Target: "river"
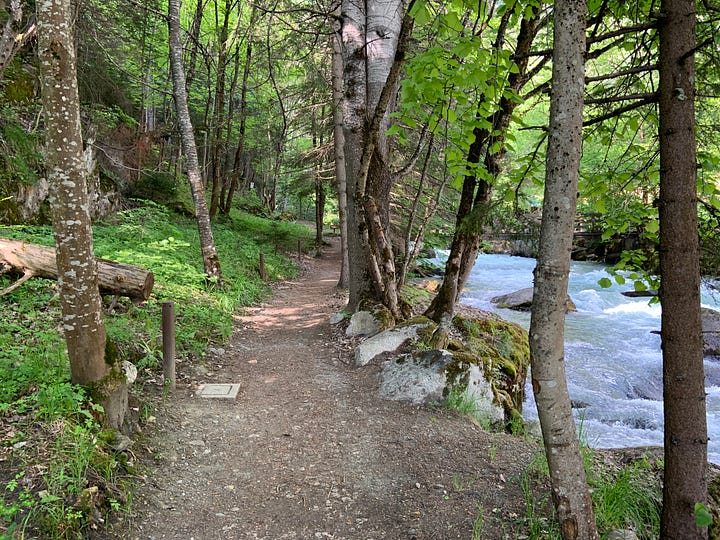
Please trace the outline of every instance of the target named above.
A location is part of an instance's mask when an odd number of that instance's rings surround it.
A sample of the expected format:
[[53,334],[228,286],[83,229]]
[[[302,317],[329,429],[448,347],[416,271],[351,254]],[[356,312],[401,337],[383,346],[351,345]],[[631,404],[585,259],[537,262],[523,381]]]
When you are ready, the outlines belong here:
[[[603,265],[583,262],[572,262],[569,292],[578,309],[566,316],[566,368],[571,399],[577,407],[575,411],[583,439],[592,447],[605,448],[663,444],[662,363],[659,335],[652,331],[660,331],[660,308],[658,304],[650,305],[647,298],[627,298],[620,293],[633,285],[615,285],[605,290],[598,285],[600,278],[608,276]],[[529,328],[530,314],[497,308],[490,300],[496,296],[532,286],[532,274],[536,260],[528,258],[482,254],[478,258],[462,296],[463,303],[495,313]],[[705,359],[709,442],[708,455],[710,461],[720,464],[720,359]],[[537,420],[537,415],[532,390],[528,386],[524,414],[528,420]],[[705,306],[720,309],[720,296],[704,289],[702,300]]]

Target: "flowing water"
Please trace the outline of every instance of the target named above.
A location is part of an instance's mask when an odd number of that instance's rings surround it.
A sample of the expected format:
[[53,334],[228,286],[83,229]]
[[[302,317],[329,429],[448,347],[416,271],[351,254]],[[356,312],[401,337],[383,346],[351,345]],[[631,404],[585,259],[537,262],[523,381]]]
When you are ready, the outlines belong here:
[[[660,308],[659,304],[649,305],[647,298],[627,298],[620,293],[633,285],[615,285],[605,290],[598,285],[600,278],[608,276],[604,266],[594,263],[572,262],[568,292],[578,308],[566,316],[566,367],[570,394],[583,435],[590,446],[601,448],[652,445],[663,445],[662,363],[659,335],[651,332],[660,330]],[[530,314],[497,308],[490,300],[494,297],[531,286],[535,259],[483,254],[478,257],[462,297],[462,302],[484,310],[497,312],[504,318],[529,328]],[[705,359],[710,461],[720,464],[720,359]],[[538,419],[531,388],[527,388],[524,414],[527,419]],[[703,305],[720,310],[720,296],[710,294],[706,289],[703,293]]]

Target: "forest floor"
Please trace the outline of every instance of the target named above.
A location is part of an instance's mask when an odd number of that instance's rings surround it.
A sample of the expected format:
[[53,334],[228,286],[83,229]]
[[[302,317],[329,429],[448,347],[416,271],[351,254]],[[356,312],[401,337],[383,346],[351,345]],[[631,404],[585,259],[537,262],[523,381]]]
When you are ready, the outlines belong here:
[[[112,525],[110,533],[116,538],[209,540],[216,539],[484,539],[523,538],[527,533],[527,497],[520,480],[539,449],[536,442],[522,437],[484,431],[467,417],[448,410],[383,400],[376,395],[378,366],[354,367],[350,345],[339,330],[330,326],[328,319],[344,307],[347,299],[336,288],[340,264],[338,244],[335,239],[319,258],[305,258],[299,279],[274,286],[272,298],[238,318],[236,330],[230,341],[207,357],[207,371],[180,364],[177,390],[165,398],[159,394],[153,427],[146,427],[133,451],[143,463],[144,478],[134,496],[131,513]],[[201,383],[240,383],[240,393],[234,401],[196,397]]]

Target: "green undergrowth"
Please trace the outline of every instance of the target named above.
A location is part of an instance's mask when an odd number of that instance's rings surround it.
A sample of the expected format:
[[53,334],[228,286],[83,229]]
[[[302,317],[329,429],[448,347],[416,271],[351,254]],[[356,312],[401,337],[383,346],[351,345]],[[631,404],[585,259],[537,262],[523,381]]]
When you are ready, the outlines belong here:
[[[115,450],[114,438],[105,436],[97,422],[98,412],[81,388],[70,384],[70,371],[64,342],[59,331],[60,307],[55,281],[35,277],[0,299],[3,318],[0,327],[0,530],[0,539],[29,538],[81,538],[92,529],[102,528],[110,514],[127,509],[131,502],[127,494],[135,471],[131,453]],[[242,307],[255,303],[269,293],[269,286],[260,279],[258,266],[261,252],[264,256],[266,279],[272,281],[293,278],[297,270],[289,255],[297,253],[298,240],[306,247],[312,243],[312,231],[302,225],[259,218],[236,211],[212,224],[224,278],[223,284],[207,283],[203,272],[196,222],[150,202],[117,214],[93,227],[96,256],[147,268],[155,274],[155,285],[150,300],[137,304],[126,298],[105,297],[105,319],[109,337],[114,342],[122,359],[136,363],[143,378],[159,377],[162,355],[161,316],[162,302],[175,302],[176,356],[181,363],[202,364],[208,346],[226,341],[232,330],[234,314]],[[0,227],[0,236],[48,245],[53,243],[50,227]],[[1,275],[0,290],[8,286],[17,278]]]
[[[614,530],[632,530],[640,540],[651,540],[659,538],[662,500],[662,487],[661,483],[662,461],[646,455],[639,456],[616,463],[611,459],[604,458],[600,453],[583,446],[582,452],[597,525],[602,539]],[[561,539],[559,526],[555,518],[549,487],[549,472],[545,454],[541,451],[520,475],[519,482],[525,498],[526,512],[522,518],[527,529],[527,539]]]

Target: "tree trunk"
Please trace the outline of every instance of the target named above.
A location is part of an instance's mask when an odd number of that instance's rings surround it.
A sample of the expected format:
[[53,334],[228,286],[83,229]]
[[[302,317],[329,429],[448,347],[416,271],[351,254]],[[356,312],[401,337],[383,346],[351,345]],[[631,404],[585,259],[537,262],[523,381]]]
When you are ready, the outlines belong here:
[[182,147],[185,154],[187,165],[187,173],[194,202],[205,274],[208,279],[218,282],[222,281],[221,267],[215,246],[203,184],[199,166],[196,146],[188,106],[184,72],[182,64],[182,45],[180,37],[179,12],[180,0],[170,0],[168,4],[168,19],[170,54],[170,60],[173,83],[173,93],[182,143]]
[[[492,187],[485,179],[479,178],[474,171],[484,154],[484,166],[493,178],[501,173],[500,160],[505,153],[504,136],[517,103],[514,99],[503,96],[498,110],[486,119],[492,126],[491,130],[477,127],[473,129],[474,138],[468,151],[468,171],[465,176],[456,218],[455,230],[442,282],[438,293],[426,311],[426,315],[439,323],[452,318],[456,304],[474,265],[479,249],[483,225],[487,216],[491,199]],[[528,54],[538,30],[538,6],[534,6],[521,22],[515,50],[517,70],[508,75],[508,87],[518,94],[527,81]],[[500,21],[494,48],[499,49],[504,46],[505,33],[511,14],[509,9]],[[499,149],[493,149],[497,141],[503,143]],[[481,102],[478,108],[484,108],[485,104]]]
[[[246,127],[247,111],[247,95],[248,83],[252,54],[252,35],[248,34],[247,41],[245,60],[241,90],[240,105],[240,120],[238,139],[235,155],[233,162],[233,169],[223,212],[228,215],[231,209],[233,197],[238,185],[242,172],[244,164],[244,148]],[[255,17],[255,6],[251,12],[250,22],[251,28],[254,23]]]
[[229,22],[231,7],[231,0],[226,0],[223,18],[223,23],[217,40],[218,52],[214,109],[213,116],[214,132],[212,144],[212,160],[211,164],[212,184],[211,202],[209,211],[210,219],[214,217],[219,209],[221,180],[223,173],[223,134],[225,130],[225,84],[228,58],[227,47]]
[[189,33],[190,49],[190,53],[188,65],[187,76],[185,79],[185,87],[187,92],[189,92],[195,75],[200,34],[204,12],[205,0],[197,0],[195,12],[194,11],[193,21]]
[[37,28],[34,15],[30,16],[22,28],[23,19],[22,0],[11,0],[10,3],[8,17],[5,23],[2,34],[0,37],[0,80],[2,80],[4,72],[17,52],[27,43],[35,37]]
[[567,289],[577,198],[579,167],[582,150],[582,124],[584,80],[585,29],[587,9],[586,0],[557,0],[554,5],[554,25],[552,85],[544,199],[539,253],[535,273],[534,298],[529,331],[532,381],[551,479],[553,500],[563,540],[598,539],[598,535],[567,386],[564,361],[564,325]]
[[121,429],[127,408],[127,389],[125,377],[116,358],[106,358],[106,331],[102,315],[102,305],[98,287],[97,266],[93,251],[93,240],[88,205],[88,197],[79,109],[74,38],[72,23],[72,6],[70,1],[40,2],[37,7],[39,30],[38,52],[41,66],[41,90],[46,122],[46,170],[51,189],[51,207],[62,318],[62,325],[70,362],[72,383],[86,386],[91,397],[104,407],[106,421],[112,428]]
[[392,110],[401,68],[412,29],[413,21],[400,1],[375,1],[360,5],[350,1],[343,2],[344,86],[345,151],[348,197],[348,248],[350,255],[350,307],[355,310],[362,300],[367,299],[384,304],[397,319],[402,316],[397,289],[393,249],[388,236],[389,195],[393,177],[389,170],[388,144],[385,136],[390,120],[388,113]]
[[[323,159],[318,157],[314,164],[313,169],[315,192],[315,226],[316,232],[315,243],[318,249],[318,254],[321,253],[320,249],[323,241],[324,221],[326,198],[325,187],[321,172],[323,163]],[[320,120],[318,123],[316,110],[314,107],[311,114],[312,126],[312,140],[313,148],[316,150],[323,146],[323,136],[322,127],[325,110],[323,105],[320,115]]]
[[[113,294],[123,296],[142,301],[147,300],[151,294],[154,283],[154,276],[151,271],[127,264],[97,258],[98,285],[101,294]],[[58,280],[58,271],[55,248],[13,240],[0,238],[0,266],[7,265],[16,273],[21,273]]]
[[[342,36],[337,30],[332,37],[332,64],[331,75],[333,106],[333,117],[334,127],[333,131],[335,180],[337,192],[342,261],[338,287],[347,289],[349,281],[348,234],[347,217],[347,185],[345,165],[343,121],[343,75]],[[340,15],[339,6],[336,15]]]
[[707,539],[709,530],[695,525],[694,503],[707,503],[707,430],[703,348],[700,308],[700,276],[697,214],[694,92],[695,2],[691,0],[664,0],[661,5],[660,34],[659,134],[660,144],[660,297],[662,308],[661,331],[663,355],[664,407],[664,466],[663,511],[661,521],[661,538],[666,539]]

